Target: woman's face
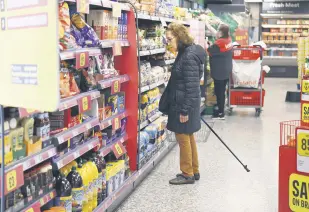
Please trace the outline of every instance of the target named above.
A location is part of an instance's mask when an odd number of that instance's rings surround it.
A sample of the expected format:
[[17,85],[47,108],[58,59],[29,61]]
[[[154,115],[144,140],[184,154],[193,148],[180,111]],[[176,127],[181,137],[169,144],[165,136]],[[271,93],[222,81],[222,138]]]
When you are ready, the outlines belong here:
[[177,50],[177,38],[173,35],[171,31],[167,31],[166,34],[166,38],[168,45],[170,45],[176,52]]

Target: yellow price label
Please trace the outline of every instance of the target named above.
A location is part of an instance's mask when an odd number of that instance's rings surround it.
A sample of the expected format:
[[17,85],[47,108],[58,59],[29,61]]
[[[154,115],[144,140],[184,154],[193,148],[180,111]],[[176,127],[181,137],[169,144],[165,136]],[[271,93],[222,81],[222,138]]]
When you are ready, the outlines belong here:
[[303,80],[302,83],[302,93],[309,93],[309,80]]
[[309,133],[302,132],[297,135],[297,152],[300,156],[304,156],[309,157]]
[[119,118],[115,118],[114,121],[114,129],[119,129],[120,127]]
[[34,212],[34,209],[32,208],[30,208],[25,211],[26,212]]
[[86,63],[86,54],[85,53],[81,53],[80,56],[79,60],[80,64],[80,67],[84,67]]
[[88,98],[89,97],[83,97],[82,99],[82,103],[83,111],[85,111],[89,109]]
[[308,190],[309,184],[309,177],[293,173],[293,174],[290,175],[289,182],[289,206],[292,211],[303,212],[308,212],[309,210],[309,188]]
[[6,182],[7,188],[7,192],[9,192],[16,188],[17,186],[17,177],[16,170],[11,170],[13,171],[8,172],[6,176]]
[[42,207],[45,203],[44,199],[42,197],[40,200],[40,204]]
[[122,155],[123,153],[122,149],[118,143],[116,143],[115,146],[116,152],[117,150],[118,155]]
[[302,103],[302,112],[301,117],[303,122],[308,123],[309,123],[309,103]]
[[119,81],[116,81],[114,84],[114,90],[115,92],[119,92]]
[[50,194],[50,198],[53,199],[54,197],[54,193],[52,191]]

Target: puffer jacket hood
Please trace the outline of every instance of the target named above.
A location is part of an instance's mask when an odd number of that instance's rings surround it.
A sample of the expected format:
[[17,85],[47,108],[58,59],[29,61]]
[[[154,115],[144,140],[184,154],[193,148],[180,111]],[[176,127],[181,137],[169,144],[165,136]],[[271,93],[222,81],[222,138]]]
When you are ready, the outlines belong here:
[[187,47],[189,52],[192,54],[196,55],[199,59],[201,63],[201,64],[205,64],[206,60],[206,52],[204,48],[202,46],[198,45],[192,45],[188,47]]

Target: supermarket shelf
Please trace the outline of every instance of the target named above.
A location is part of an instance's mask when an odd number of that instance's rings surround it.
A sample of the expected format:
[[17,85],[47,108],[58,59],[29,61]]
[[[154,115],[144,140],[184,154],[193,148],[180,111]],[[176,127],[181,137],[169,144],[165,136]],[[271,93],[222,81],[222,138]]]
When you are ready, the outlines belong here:
[[86,93],[81,93],[77,95],[72,97],[66,98],[60,100],[59,109],[59,111],[62,111],[73,107],[78,105],[79,100],[84,97],[90,96],[91,100],[92,100],[96,99],[100,97],[100,91],[96,90],[92,90],[94,91],[84,92]]
[[[115,2],[110,1],[106,0],[102,1],[103,0],[89,0],[89,4],[95,6],[100,6],[104,8],[109,8],[111,9],[115,3]],[[130,7],[125,4],[120,3],[121,7],[122,10],[129,11],[130,9]],[[66,0],[64,1],[71,2],[76,2],[76,0]]]
[[89,56],[96,56],[101,54],[101,48],[81,48],[83,49],[69,50],[68,50],[60,52],[60,56],[61,60],[65,60],[74,59],[76,58],[76,54],[80,52],[88,52],[89,54]]
[[264,40],[262,41],[266,44],[296,44],[299,42],[296,40]]
[[123,143],[128,140],[128,136],[129,135],[125,134],[124,135],[112,142],[106,146],[102,148],[99,150],[101,154],[103,157],[110,153],[112,151],[112,147],[117,143],[119,142]]
[[305,28],[305,29],[309,28],[309,25],[276,25],[266,24],[262,24],[262,28]]
[[281,48],[275,47],[271,47],[266,49],[267,51],[270,50],[285,51],[296,51],[299,49],[297,48]]
[[278,66],[297,66],[297,57],[295,56],[264,56],[263,59],[262,63],[263,65]]
[[140,130],[144,129],[146,127],[150,124],[152,123],[162,116],[162,113],[160,112],[156,112],[155,114],[148,118],[149,119],[145,121],[140,124]]
[[166,82],[163,80],[158,82],[157,82],[150,85],[145,86],[144,85],[141,89],[142,94],[144,92],[146,92],[159,86],[164,84]]
[[50,146],[33,155],[28,156],[15,162],[14,163],[7,166],[6,165],[6,170],[9,170],[14,169],[12,168],[21,164],[23,165],[23,171],[25,171],[37,165],[38,164],[51,158],[57,154],[57,151],[55,147],[54,146]]
[[137,15],[138,19],[147,20],[156,21],[160,21],[162,20],[169,23],[176,22],[181,23],[185,25],[190,25],[190,23],[186,21],[183,21],[170,18],[164,17],[152,16],[145,14],[140,13]]
[[309,15],[305,14],[261,14],[260,13],[261,17],[266,18],[309,18]]
[[129,41],[125,40],[101,40],[100,43],[102,48],[110,48],[114,47],[115,43],[120,42],[120,44],[122,47],[126,47],[130,46]]
[[160,48],[158,49],[148,50],[140,51],[140,56],[144,56],[153,55],[163,53],[167,52],[166,51],[166,49],[164,48]]
[[107,79],[100,81],[98,83],[100,89],[105,89],[111,87],[114,81],[118,81],[119,79],[120,83],[123,83],[129,81],[129,79],[130,79],[128,75],[124,74],[126,75],[120,75],[120,76]]
[[90,140],[85,142],[83,145],[79,146],[73,150],[71,150],[65,154],[56,159],[55,158],[54,165],[55,167],[53,168],[59,169],[63,167],[69,163],[83,155],[94,148],[100,144],[99,139],[96,137]]
[[105,210],[112,211],[116,209],[126,197],[130,195],[130,194],[147,176],[154,168],[169,152],[176,144],[176,142],[167,142],[167,145],[160,150],[158,152],[154,157],[143,166],[140,170],[133,173],[123,184],[120,188],[115,191],[104,200],[94,211],[94,212],[98,212],[105,211]]
[[120,120],[128,116],[128,114],[125,110],[125,112],[112,116],[109,118],[100,122],[100,128],[101,130],[105,129],[113,124],[113,120],[114,120],[118,118]]
[[41,211],[40,208],[56,197],[56,190],[52,190],[52,191],[47,193],[43,195],[37,200],[29,206],[28,206],[24,209],[21,210],[21,212],[39,212]]
[[307,33],[283,33],[277,32],[279,33],[269,32],[262,32],[263,35],[268,36],[295,36],[293,37],[302,36],[308,36],[309,34]]
[[53,136],[53,141],[55,145],[59,145],[78,135],[83,133],[92,128],[99,125],[99,121],[98,118],[95,117],[78,125],[68,129],[60,133]]

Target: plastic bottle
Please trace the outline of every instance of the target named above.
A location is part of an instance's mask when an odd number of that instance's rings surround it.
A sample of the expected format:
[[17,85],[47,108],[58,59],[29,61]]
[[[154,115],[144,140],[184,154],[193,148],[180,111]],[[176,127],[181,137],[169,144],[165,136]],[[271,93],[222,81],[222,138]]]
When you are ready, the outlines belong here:
[[56,183],[56,190],[57,196],[56,201],[56,205],[64,207],[67,212],[71,212],[72,210],[72,188],[68,180],[66,179],[64,174],[60,173],[60,177]]
[[35,120],[35,135],[42,138],[43,139],[45,139],[46,135],[46,130],[44,129],[46,129],[44,118],[44,114],[40,113],[42,114],[38,114],[37,118]]
[[96,153],[93,153],[92,156],[91,160],[94,162],[97,168],[98,173],[97,184],[96,182],[97,192],[97,202],[98,206],[103,200],[102,187],[103,186],[102,181],[102,165],[99,160],[96,156]]
[[90,160],[86,162],[85,165],[88,170],[89,175],[90,179],[90,188],[92,191],[93,196],[92,201],[92,209],[95,209],[97,207],[98,203],[97,201],[98,195],[97,181],[98,177],[98,170],[95,163]]
[[78,164],[77,172],[80,174],[83,182],[83,186],[84,196],[82,206],[82,212],[91,212],[92,210],[92,193],[89,193],[89,179],[87,171],[83,165],[82,160],[80,160]]
[[83,181],[81,176],[77,171],[77,170],[76,166],[73,166],[71,172],[68,174],[67,179],[70,183],[72,187],[72,210],[75,212],[82,212],[83,201],[84,197],[84,192]]

